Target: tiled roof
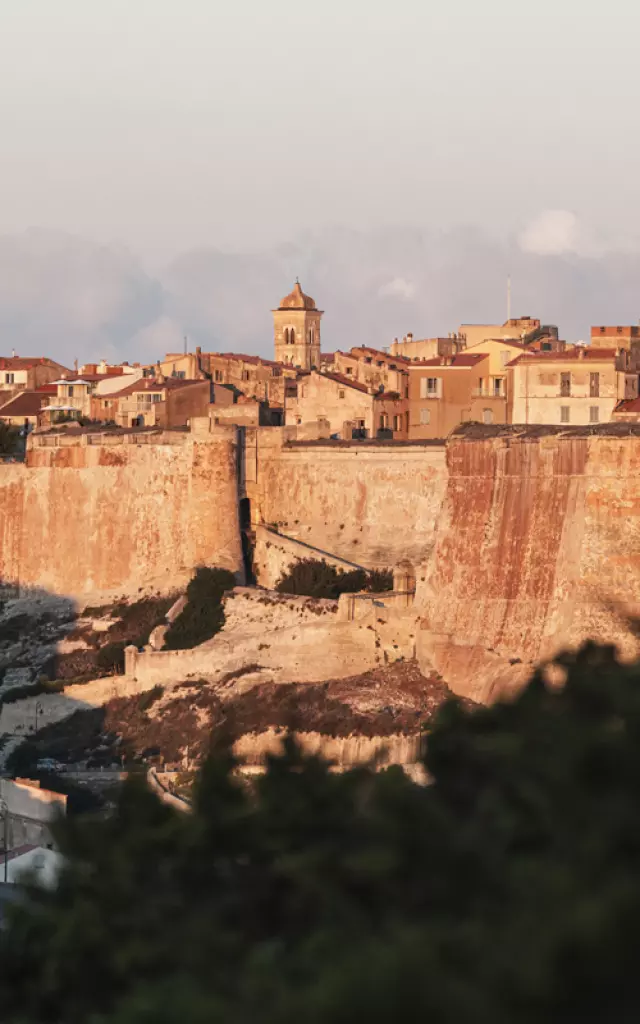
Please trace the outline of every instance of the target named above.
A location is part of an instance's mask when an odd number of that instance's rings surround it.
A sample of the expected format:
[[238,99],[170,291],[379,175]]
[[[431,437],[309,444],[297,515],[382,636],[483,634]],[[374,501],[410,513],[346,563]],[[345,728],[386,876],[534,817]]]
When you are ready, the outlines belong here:
[[340,385],[345,385],[364,393],[368,393],[368,387],[365,385],[358,382],[343,374],[332,372],[325,372],[319,375],[320,377],[329,379]]
[[640,414],[640,397],[636,397],[638,398],[622,400],[618,403],[614,409],[614,414],[619,412],[626,413],[631,412]]
[[585,346],[561,352],[556,351],[546,352],[526,352],[512,360],[508,365],[513,366],[523,362],[534,363],[550,361],[567,362],[577,362],[585,360],[594,361],[610,361],[615,362],[617,355],[615,348],[597,348]]
[[4,405],[0,406],[0,418],[5,417],[22,417],[35,416],[40,412],[45,396],[41,392],[29,391],[25,391]]
[[297,279],[291,292],[281,300],[279,309],[293,309],[316,310],[316,305],[314,300],[303,292]]
[[275,367],[279,367],[283,364],[265,358],[253,355],[249,355],[240,353],[227,353],[214,352],[210,353],[206,353],[207,356],[227,359],[231,359],[244,362],[255,365],[262,365]]
[[49,359],[45,357],[0,357],[0,369],[5,370],[24,370],[29,369],[37,365],[60,365],[54,363]]
[[124,387],[116,392],[98,396],[98,397],[107,399],[124,397],[135,393],[148,391],[157,392],[165,389],[170,390],[190,385],[201,383],[208,383],[197,379],[192,379],[165,377],[161,383],[151,376],[146,378],[141,378]]
[[362,346],[353,347],[350,353],[353,357],[354,352],[361,352],[370,355],[375,358],[384,360],[385,362],[403,364],[408,364],[412,361],[403,356],[393,356],[383,351],[370,347],[362,345]]
[[452,357],[440,356],[425,360],[415,360],[410,362],[409,369],[426,367],[443,368],[471,368],[483,360],[489,358],[489,353],[479,354],[461,353]]

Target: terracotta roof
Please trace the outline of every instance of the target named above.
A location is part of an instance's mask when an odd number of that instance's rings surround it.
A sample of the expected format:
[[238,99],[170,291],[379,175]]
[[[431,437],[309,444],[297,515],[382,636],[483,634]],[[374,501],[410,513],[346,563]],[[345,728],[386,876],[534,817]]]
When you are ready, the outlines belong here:
[[108,399],[124,397],[135,393],[148,391],[157,392],[167,389],[170,390],[194,384],[203,383],[203,381],[196,379],[189,379],[169,377],[165,377],[161,383],[152,377],[146,377],[137,380],[117,391],[102,395],[96,397]]
[[560,352],[556,351],[532,352],[528,351],[510,361],[507,365],[514,366],[522,362],[535,363],[549,361],[568,362],[577,362],[585,360],[596,361],[616,361],[617,357],[616,349],[610,348],[594,348],[585,346],[577,349],[567,350]]
[[46,357],[0,357],[0,369],[4,370],[9,369],[13,369],[20,370],[29,369],[37,365],[52,365],[56,366],[61,365],[54,363]]
[[625,413],[632,412],[640,414],[640,397],[636,397],[638,398],[622,400],[616,405],[613,411],[614,413],[621,412]]
[[35,393],[46,395],[57,394],[57,385],[53,383],[39,386],[35,389]]
[[320,357],[321,363],[324,362],[331,363],[335,361],[336,352],[324,352],[326,353],[321,353]]
[[315,301],[309,296],[305,295],[302,290],[297,280],[291,292],[281,300],[279,309],[292,309],[315,310],[316,306]]
[[261,357],[253,355],[248,355],[240,353],[224,353],[214,352],[212,353],[207,353],[208,356],[228,359],[232,359],[256,365],[262,365],[280,368],[283,364]]
[[5,417],[21,417],[36,416],[41,410],[45,397],[43,393],[32,391],[25,391],[4,405],[0,406],[0,418]]
[[334,372],[323,372],[319,377],[329,379],[341,385],[345,385],[364,393],[368,393],[368,388],[367,386],[356,381],[345,375]]
[[362,345],[352,348],[350,353],[352,356],[354,352],[361,352],[369,354],[378,359],[382,359],[387,362],[409,364],[411,360],[403,356],[393,356],[381,350]]
[[415,360],[410,362],[409,369],[426,367],[459,368],[471,368],[481,361],[490,357],[488,353],[480,354],[461,353],[451,357],[440,356],[425,360]]

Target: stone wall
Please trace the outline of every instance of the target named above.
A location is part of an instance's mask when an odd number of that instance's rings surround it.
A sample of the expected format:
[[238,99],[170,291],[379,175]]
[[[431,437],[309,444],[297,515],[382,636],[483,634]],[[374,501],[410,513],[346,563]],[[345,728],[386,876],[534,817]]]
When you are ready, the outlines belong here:
[[427,560],[433,547],[436,525],[446,485],[445,445],[430,442],[408,443],[332,442],[290,442],[285,428],[250,432],[254,437],[247,437],[246,490],[254,523],[276,525],[288,538],[305,542],[341,559],[370,568],[392,567],[405,557],[418,564]]
[[235,428],[213,428],[202,433],[195,431],[158,431],[33,435],[25,464],[0,465],[0,582],[39,588],[93,603],[150,591],[170,592],[184,585],[199,564],[220,565],[242,575],[242,559],[238,513]]
[[432,567],[427,580],[419,583],[415,603],[425,609],[417,640],[418,655],[424,671],[434,667],[455,691],[487,702],[529,677],[533,663],[590,638],[618,643],[624,655],[637,654],[637,645],[627,626],[627,616],[640,613],[640,426],[609,423],[593,429],[548,427],[531,428],[467,426],[451,436],[447,449],[449,479]]

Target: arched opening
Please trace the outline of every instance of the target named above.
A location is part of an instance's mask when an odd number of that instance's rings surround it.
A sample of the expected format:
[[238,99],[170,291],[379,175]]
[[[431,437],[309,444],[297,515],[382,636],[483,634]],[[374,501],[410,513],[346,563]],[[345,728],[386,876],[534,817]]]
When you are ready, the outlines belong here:
[[292,326],[290,329],[290,344],[295,344],[295,330]]

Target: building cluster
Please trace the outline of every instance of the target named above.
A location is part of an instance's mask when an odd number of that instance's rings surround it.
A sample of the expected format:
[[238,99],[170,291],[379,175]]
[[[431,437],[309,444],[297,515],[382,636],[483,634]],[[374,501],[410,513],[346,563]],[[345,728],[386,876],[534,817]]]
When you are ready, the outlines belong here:
[[639,421],[640,326],[593,326],[590,345],[561,341],[557,328],[528,317],[509,319],[504,324],[464,324],[446,337],[395,339],[386,351],[363,345],[328,353],[321,349],[321,311],[298,283],[273,311],[275,359],[233,353],[201,352],[169,353],[154,364],[88,364],[69,369],[48,358],[0,357],[0,421],[29,430],[67,424],[99,423],[125,427],[185,427],[193,416],[208,416],[216,422],[248,426],[294,426],[343,440],[370,438],[401,440],[443,438],[463,421],[490,424],[594,424],[612,421]]

